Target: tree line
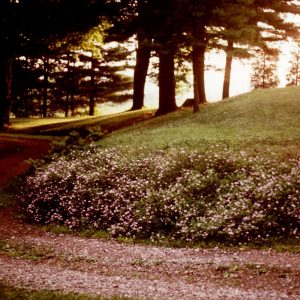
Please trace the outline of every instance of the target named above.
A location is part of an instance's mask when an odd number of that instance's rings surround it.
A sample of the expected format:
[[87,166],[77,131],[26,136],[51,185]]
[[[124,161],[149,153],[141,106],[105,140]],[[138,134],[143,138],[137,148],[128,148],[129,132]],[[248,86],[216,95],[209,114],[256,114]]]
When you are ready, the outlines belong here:
[[[30,1],[18,0],[14,1],[4,0],[1,4],[1,28],[0,38],[2,47],[0,51],[0,127],[7,123],[12,101],[13,63],[23,56],[30,61],[34,57],[43,57],[50,51],[59,51],[64,55],[68,52],[71,45],[80,44],[89,30],[104,22],[110,25],[105,29],[106,41],[124,42],[133,37],[137,42],[133,84],[133,109],[141,109],[144,104],[144,91],[151,55],[158,57],[159,108],[156,114],[163,114],[176,110],[176,88],[175,71],[179,61],[188,61],[192,64],[194,100],[193,104],[195,113],[199,110],[199,104],[206,102],[205,83],[205,54],[212,49],[218,49],[226,52],[226,62],[223,89],[223,98],[229,97],[230,78],[232,61],[235,57],[244,58],[255,56],[258,50],[268,55],[275,55],[279,51],[273,46],[274,42],[285,40],[289,37],[294,38],[299,34],[297,26],[285,18],[286,14],[300,14],[299,1],[289,0],[128,0],[76,0],[34,0]],[[60,81],[66,90],[62,89],[64,106],[71,105],[72,94],[67,95],[70,88],[66,82]],[[82,92],[89,103],[93,103],[93,94],[91,86]],[[98,89],[102,85],[99,81]],[[57,97],[53,91],[52,96]],[[41,102],[46,105],[46,101]]]
[[119,47],[115,47],[107,51],[101,51],[102,57],[98,58],[94,56],[92,51],[82,50],[74,52],[50,53],[41,57],[20,57],[16,59],[13,65],[13,70],[14,78],[12,86],[12,96],[10,113],[15,115],[15,117],[29,117],[38,116],[42,117],[57,116],[73,116],[78,114],[85,115],[85,114],[94,115],[96,103],[108,101],[121,102],[132,98],[132,79],[124,73],[125,65],[114,65],[113,60],[117,59],[125,60],[129,53],[126,49]]
[[[277,53],[273,54],[267,53],[260,49],[256,51],[256,56],[252,63],[251,83],[252,89],[265,88],[272,88],[277,87],[280,81],[277,71],[279,58]],[[286,86],[296,86],[300,84],[300,46],[298,42],[291,44],[291,48],[292,50],[289,56],[290,56],[287,66],[286,81]]]

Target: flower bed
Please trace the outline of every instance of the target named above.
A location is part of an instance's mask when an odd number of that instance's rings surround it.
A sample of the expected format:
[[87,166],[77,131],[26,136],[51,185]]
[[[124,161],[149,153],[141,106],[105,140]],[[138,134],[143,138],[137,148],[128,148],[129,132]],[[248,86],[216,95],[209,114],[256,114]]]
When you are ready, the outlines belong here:
[[59,157],[46,166],[38,168],[33,176],[28,177],[20,195],[20,199],[24,212],[31,221],[42,224],[58,224],[76,229],[80,228],[103,229],[116,236],[157,239],[169,238],[194,243],[205,240],[212,240],[236,242],[248,242],[276,236],[299,237],[300,211],[300,159],[292,159],[282,163],[269,156],[264,157],[250,156],[243,153],[234,153],[216,146],[202,152],[183,149],[159,150],[132,158],[122,148],[108,149],[92,146],[87,151],[72,150],[69,155]]

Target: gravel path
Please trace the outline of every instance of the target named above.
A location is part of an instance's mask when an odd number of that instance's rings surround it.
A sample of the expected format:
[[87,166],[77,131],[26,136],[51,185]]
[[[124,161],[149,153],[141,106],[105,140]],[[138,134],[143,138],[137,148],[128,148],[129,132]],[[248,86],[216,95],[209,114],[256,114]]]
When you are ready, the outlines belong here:
[[58,235],[43,231],[38,228],[27,224],[14,216],[13,211],[6,209],[0,209],[0,241],[2,245],[0,253],[0,281],[10,285],[32,289],[58,290],[107,296],[119,295],[144,299],[300,299],[300,258],[299,254],[277,253],[273,251],[206,249],[174,249],[148,246],[120,244],[115,241],[92,239],[62,234]]

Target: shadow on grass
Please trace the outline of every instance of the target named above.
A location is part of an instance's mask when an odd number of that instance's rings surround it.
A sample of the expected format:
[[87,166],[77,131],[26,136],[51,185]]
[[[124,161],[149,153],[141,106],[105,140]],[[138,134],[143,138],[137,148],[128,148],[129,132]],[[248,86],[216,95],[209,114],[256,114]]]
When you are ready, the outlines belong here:
[[105,132],[110,132],[118,129],[123,128],[148,119],[154,117],[155,110],[143,109],[144,110],[130,111],[104,116],[88,118],[81,119],[81,120],[76,119],[73,121],[69,121],[56,123],[50,122],[47,124],[39,125],[38,121],[29,126],[22,128],[19,125],[17,128],[11,127],[6,130],[6,133],[21,134],[40,135],[61,136],[68,135],[70,132],[75,131],[79,132],[82,131],[87,130],[87,128],[96,128]]
[[109,297],[95,296],[84,295],[73,293],[66,293],[50,291],[40,290],[42,291],[37,291],[26,289],[12,287],[0,282],[0,300],[14,300],[18,299],[27,300],[87,300],[91,299],[92,300],[137,300],[137,298],[131,298],[116,296]]

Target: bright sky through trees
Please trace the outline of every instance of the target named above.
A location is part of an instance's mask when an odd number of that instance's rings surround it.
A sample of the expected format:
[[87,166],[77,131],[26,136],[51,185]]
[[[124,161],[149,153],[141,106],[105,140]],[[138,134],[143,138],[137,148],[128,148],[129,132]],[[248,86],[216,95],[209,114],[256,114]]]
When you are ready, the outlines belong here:
[[[234,59],[232,67],[232,78],[230,90],[230,95],[232,96],[245,93],[251,90],[250,82],[251,64],[250,60],[242,60]],[[206,86],[207,98],[209,102],[219,101],[222,97],[222,91],[224,75],[224,71],[214,70],[207,70],[205,74],[206,78]],[[158,97],[158,87],[148,80],[147,82],[145,94],[145,105],[149,107],[157,107],[158,103],[157,101]],[[207,54],[206,63],[215,65],[217,69],[223,69],[225,66],[225,53],[222,52],[218,53],[213,53]],[[281,81],[281,85],[285,85],[285,76],[287,68],[288,55],[290,50],[289,45],[284,45],[286,48],[285,54],[280,56],[281,58],[278,70]],[[189,87],[189,92],[187,91],[183,94],[177,96],[178,105],[187,98],[193,98],[193,91],[192,87]]]
[[[224,76],[225,61],[226,59],[225,52],[220,51],[220,52],[206,53],[206,65],[214,65],[217,70],[207,70],[205,75],[206,77],[206,88],[207,98],[209,102],[214,102],[222,99],[222,92]],[[232,66],[230,93],[230,96],[233,96],[245,93],[251,91],[250,80],[250,75],[252,71],[251,64],[251,60],[246,59],[242,60],[234,58]],[[278,46],[281,52],[278,67],[278,74],[280,81],[279,87],[284,87],[286,84],[286,74],[289,67],[288,62],[291,58],[292,49],[296,46],[294,42],[283,42]],[[158,106],[158,86],[151,81],[151,79],[147,78],[145,93],[145,106],[157,108]],[[132,103],[129,101],[116,106],[112,103],[100,104],[101,110],[104,114],[120,111],[131,108]],[[191,85],[182,93],[177,95],[177,104],[181,105],[185,99],[193,97],[193,89]],[[300,16],[288,16],[287,19],[300,25]],[[192,84],[192,74],[190,81]]]
[[[223,69],[221,70],[207,70],[205,75],[206,77],[206,86],[207,98],[209,102],[214,102],[222,99],[222,93],[224,74],[225,61],[226,57],[224,52],[217,53],[207,53],[206,58],[206,63],[209,65],[214,65],[218,69]],[[246,59],[244,60],[234,59],[232,67],[232,78],[230,90],[230,95],[233,96],[245,93],[251,91],[250,81],[251,65],[251,61]],[[292,47],[292,43],[287,43],[285,42],[280,45],[281,54],[278,66],[278,73],[280,80],[280,86],[282,87],[286,85],[286,81],[285,77],[288,69],[288,61],[290,58],[290,54]],[[145,106],[157,108],[158,106],[158,86],[154,84],[148,77],[145,92]],[[190,85],[183,94],[178,94],[177,99],[178,105],[181,105],[185,99],[193,97],[193,89]],[[121,111],[124,109],[129,109],[131,106],[131,102],[121,104],[116,110]],[[116,107],[105,104],[103,108],[106,113],[110,113],[112,108],[113,112]]]
[[[234,59],[233,61],[231,78],[232,78],[230,90],[230,95],[233,96],[251,91],[250,81],[251,65],[251,61],[246,59],[244,60]],[[205,75],[206,77],[206,88],[207,98],[209,102],[212,102],[221,100],[222,96],[223,79],[224,71],[208,70]],[[285,78],[288,68],[288,61],[294,44],[290,42],[282,42],[279,46],[281,53],[278,68],[278,75],[280,79],[280,87],[286,86],[286,78]],[[145,98],[145,105],[157,107],[158,91],[158,87],[148,80],[146,87]],[[226,56],[224,52],[220,52],[218,53],[207,53],[206,60],[207,65],[214,65],[218,69],[224,69]],[[189,91],[177,96],[178,104],[181,104],[184,99],[193,97],[193,92],[192,87],[188,87]],[[288,16],[287,19],[300,25],[300,16]]]

